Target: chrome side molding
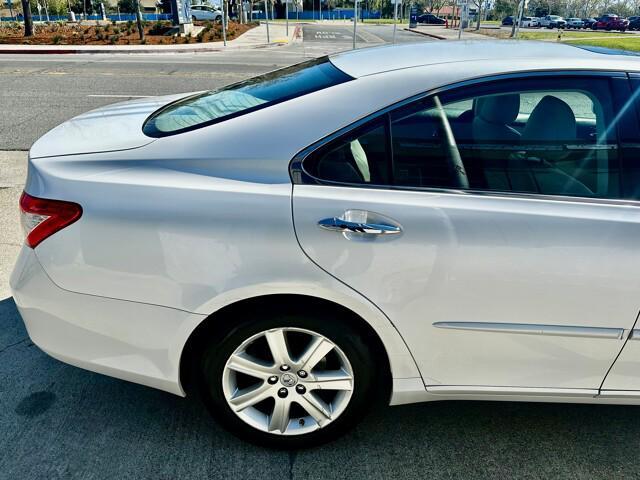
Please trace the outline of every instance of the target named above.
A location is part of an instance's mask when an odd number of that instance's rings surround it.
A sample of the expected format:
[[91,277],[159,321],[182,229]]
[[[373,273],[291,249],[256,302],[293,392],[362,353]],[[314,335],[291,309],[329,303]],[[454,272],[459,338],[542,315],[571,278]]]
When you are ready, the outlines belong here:
[[[559,336],[599,338],[615,339],[622,340],[626,331],[622,328],[591,327],[532,324],[504,323],[482,322],[436,322],[432,325],[437,328],[489,332],[519,334]],[[640,339],[640,330],[633,330],[637,334],[636,339]],[[633,340],[634,335],[630,336]]]
[[432,394],[453,395],[479,395],[502,396],[522,396],[533,397],[538,396],[547,397],[552,396],[575,397],[596,397],[599,393],[597,389],[567,388],[522,387],[490,386],[479,386],[440,385],[436,386],[427,386],[427,391]]

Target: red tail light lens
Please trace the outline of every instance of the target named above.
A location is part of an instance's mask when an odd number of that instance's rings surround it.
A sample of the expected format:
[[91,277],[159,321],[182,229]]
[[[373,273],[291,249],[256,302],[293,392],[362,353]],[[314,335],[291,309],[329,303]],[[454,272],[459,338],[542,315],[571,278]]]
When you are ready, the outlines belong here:
[[24,192],[20,199],[21,223],[26,235],[26,244],[32,248],[34,248],[44,240],[50,236],[78,220],[82,214],[82,207],[76,203],[56,200],[44,199],[33,197]]

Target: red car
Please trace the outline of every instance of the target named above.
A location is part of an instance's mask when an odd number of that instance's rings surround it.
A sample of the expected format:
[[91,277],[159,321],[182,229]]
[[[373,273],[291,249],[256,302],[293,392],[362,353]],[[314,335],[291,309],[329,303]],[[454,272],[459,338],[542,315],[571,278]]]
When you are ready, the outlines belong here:
[[628,20],[622,18],[617,15],[612,14],[608,14],[601,17],[592,25],[592,29],[596,30],[600,29],[609,31],[612,30],[618,30],[623,32],[627,29],[629,24]]

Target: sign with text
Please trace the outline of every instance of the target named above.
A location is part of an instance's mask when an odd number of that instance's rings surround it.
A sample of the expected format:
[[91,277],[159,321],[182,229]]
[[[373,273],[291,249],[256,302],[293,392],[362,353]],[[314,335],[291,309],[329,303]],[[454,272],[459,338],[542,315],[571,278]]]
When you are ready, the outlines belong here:
[[416,28],[417,26],[418,9],[417,7],[412,5],[410,11],[410,17],[409,28]]
[[191,0],[171,0],[173,16],[173,23],[177,25],[192,23],[191,12]]

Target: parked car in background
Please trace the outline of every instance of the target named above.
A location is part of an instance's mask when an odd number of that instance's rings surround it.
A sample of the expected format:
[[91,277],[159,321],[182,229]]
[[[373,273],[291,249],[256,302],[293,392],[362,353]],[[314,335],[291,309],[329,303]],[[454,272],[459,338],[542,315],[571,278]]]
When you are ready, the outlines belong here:
[[566,28],[569,29],[580,29],[584,28],[584,22],[579,18],[570,18],[566,19]]
[[222,12],[218,9],[214,7],[207,5],[191,5],[191,12],[192,20],[196,21],[197,20],[222,21]]
[[420,23],[425,24],[440,25],[444,25],[446,22],[446,20],[431,13],[427,13],[421,15],[417,17],[417,22]]
[[583,23],[583,28],[592,28],[593,26],[597,21],[597,19],[593,18],[584,18],[582,19]]
[[628,30],[640,30],[640,17],[630,17],[629,19]]
[[566,22],[564,18],[560,16],[556,15],[548,15],[541,18],[540,23],[540,27],[553,28],[565,28]]
[[592,24],[592,29],[596,30],[600,29],[609,31],[613,30],[626,31],[629,24],[628,20],[622,18],[617,15],[613,14],[606,14],[599,18],[596,23]]
[[514,23],[514,17],[512,16],[508,16],[504,18],[501,23],[504,26],[512,26]]
[[522,17],[521,23],[521,27],[530,28],[538,27],[540,26],[539,19],[538,17]]

